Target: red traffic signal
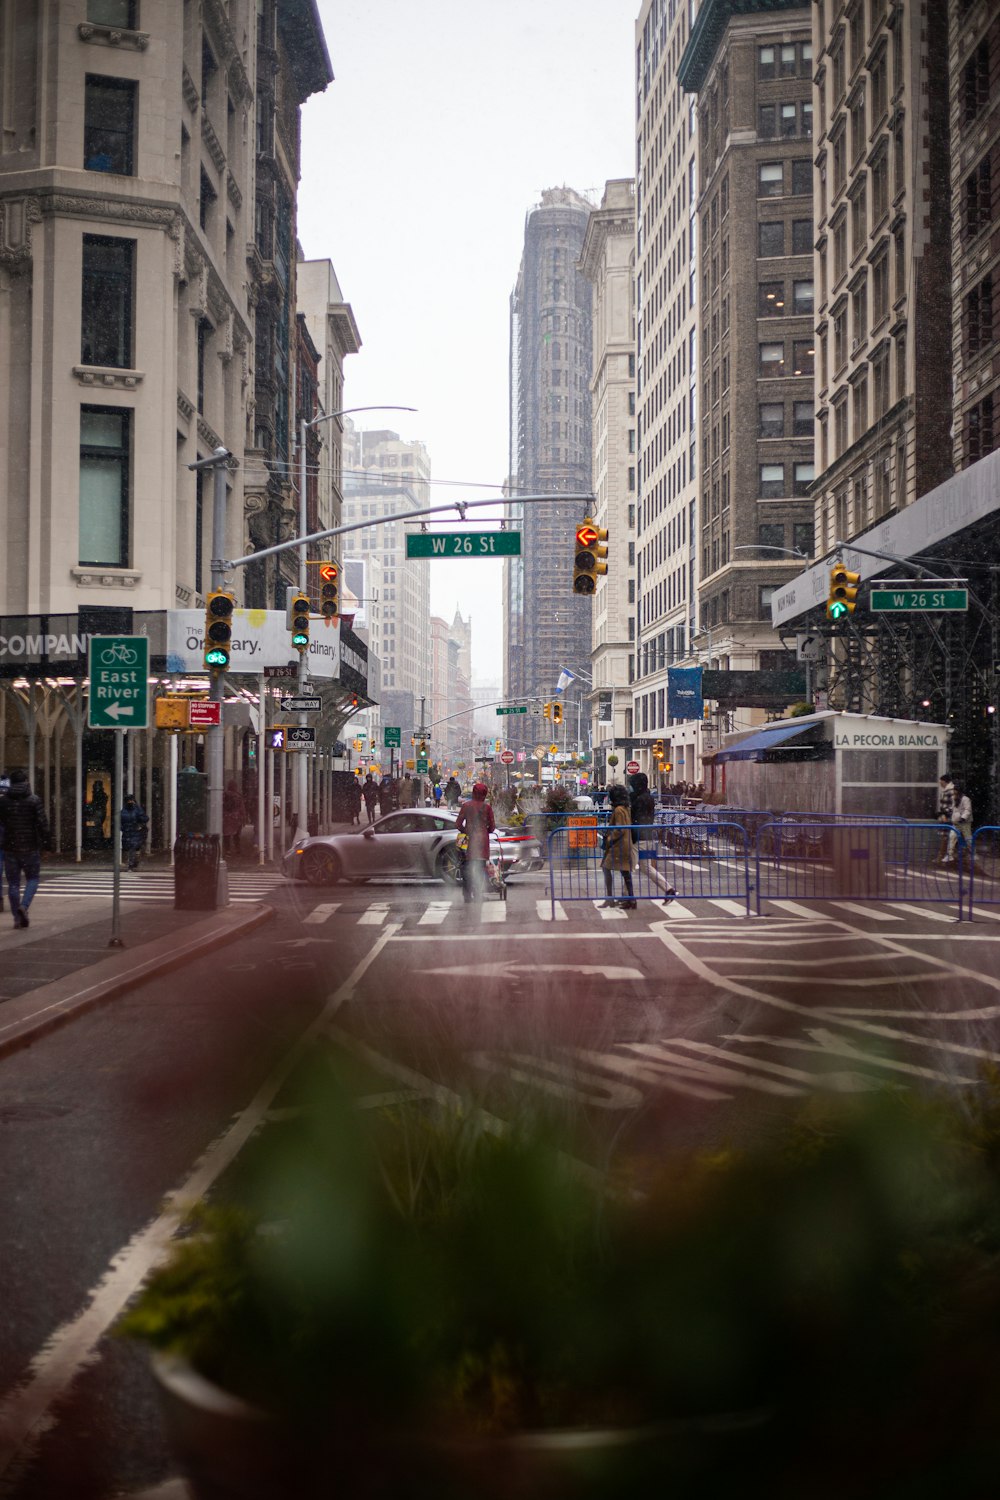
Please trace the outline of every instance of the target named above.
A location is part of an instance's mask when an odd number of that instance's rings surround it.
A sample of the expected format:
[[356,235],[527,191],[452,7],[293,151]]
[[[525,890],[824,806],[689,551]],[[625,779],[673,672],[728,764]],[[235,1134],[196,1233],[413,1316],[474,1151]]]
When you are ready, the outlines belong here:
[[579,546],[586,548],[590,548],[599,538],[599,532],[597,528],[589,523],[584,523],[577,528],[576,535],[576,539]]
[[330,582],[334,581],[338,578],[339,570],[336,563],[329,562],[322,565],[319,570],[321,579],[325,582]]

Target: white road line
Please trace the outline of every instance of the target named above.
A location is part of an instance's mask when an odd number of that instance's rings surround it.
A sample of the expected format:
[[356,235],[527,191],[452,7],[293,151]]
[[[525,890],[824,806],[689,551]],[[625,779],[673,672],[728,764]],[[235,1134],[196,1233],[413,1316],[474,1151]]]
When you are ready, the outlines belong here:
[[503,901],[496,903],[484,903],[481,909],[481,922],[488,924],[501,924],[507,921],[507,901]]
[[628,921],[627,914],[616,907],[612,908],[605,908],[602,902],[595,900],[592,905],[598,910],[601,918],[606,921],[611,920],[615,920]]
[[423,926],[438,925],[443,923],[452,910],[452,902],[438,900],[430,902],[420,917],[417,925]]
[[358,925],[380,925],[386,921],[389,909],[387,903],[373,903],[358,919]]
[[873,906],[867,906],[844,900],[838,900],[832,903],[839,908],[847,910],[853,913],[879,921],[899,921],[903,920],[898,915],[878,910]]
[[973,909],[975,919],[983,918],[997,922],[1000,922],[1000,912],[985,909],[982,904],[976,903]]
[[[722,910],[732,915],[747,917],[747,911],[745,904],[726,898],[708,898],[712,906]],[[754,909],[751,906],[751,915]]]
[[903,902],[893,902],[895,910],[907,912],[933,920],[954,924],[957,919],[957,904],[955,913],[950,914]]
[[790,900],[769,898],[765,898],[769,906],[772,906],[796,916],[811,920],[831,920],[821,913]]
[[653,905],[662,910],[665,916],[671,920],[688,920],[695,919],[696,913],[675,900],[668,902],[654,899]]
[[317,924],[326,922],[340,908],[341,902],[319,904],[308,914],[302,919],[304,924]]
[[[538,899],[536,903],[536,911],[539,919],[547,922],[552,920],[552,902],[548,899]],[[555,901],[555,921],[568,921],[568,916],[561,902]]]
[[106,1273],[83,1301],[83,1311],[55,1330],[29,1367],[29,1379],[0,1402],[0,1482],[21,1471],[52,1421],[50,1412],[84,1367],[93,1362],[97,1346],[149,1274],[168,1255],[173,1237],[188,1215],[193,1204],[203,1198],[265,1120],[279,1092],[311,1042],[329,1025],[336,1010],[398,928],[388,927],[300,1037],[233,1124],[201,1156],[184,1182],[166,1197],[164,1211],[139,1232],[114,1256]]

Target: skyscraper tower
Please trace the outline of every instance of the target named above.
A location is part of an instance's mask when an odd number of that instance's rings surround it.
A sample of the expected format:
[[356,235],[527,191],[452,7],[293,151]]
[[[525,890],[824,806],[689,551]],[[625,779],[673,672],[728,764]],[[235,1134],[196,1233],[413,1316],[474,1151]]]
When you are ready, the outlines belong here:
[[[518,506],[517,493],[589,492],[592,484],[589,380],[591,367],[591,286],[577,268],[592,205],[576,192],[566,187],[545,190],[540,203],[526,215],[523,254],[510,305],[510,497],[507,514],[522,532],[522,556],[505,564],[505,692],[508,696],[552,698],[561,668],[590,673],[591,599],[575,596],[572,589],[574,532],[586,509],[584,502]],[[530,716],[518,723],[526,742],[533,743],[543,727]],[[579,679],[568,692],[572,708],[566,722],[576,723],[575,694],[586,693],[587,683]]]

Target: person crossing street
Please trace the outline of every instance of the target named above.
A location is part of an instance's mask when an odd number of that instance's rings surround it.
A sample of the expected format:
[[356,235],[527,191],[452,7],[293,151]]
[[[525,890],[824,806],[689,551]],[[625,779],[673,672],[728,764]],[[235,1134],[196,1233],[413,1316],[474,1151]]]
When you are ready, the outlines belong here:
[[464,899],[466,903],[481,901],[485,882],[485,868],[490,852],[489,840],[496,827],[493,810],[487,799],[488,787],[482,782],[476,782],[473,787],[471,799],[461,804],[456,821],[459,832],[466,835],[468,843],[463,869]]
[[122,855],[126,858],[128,871],[138,871],[140,853],[145,842],[148,817],[134,795],[130,794],[125,797],[120,815]]
[[[49,830],[42,800],[32,792],[27,775],[22,769],[11,772],[9,789],[0,799],[0,822],[9,899],[15,928],[27,928],[29,924],[28,912],[40,881],[41,851],[48,844]],[[25,881],[23,891],[21,885],[22,875]]]

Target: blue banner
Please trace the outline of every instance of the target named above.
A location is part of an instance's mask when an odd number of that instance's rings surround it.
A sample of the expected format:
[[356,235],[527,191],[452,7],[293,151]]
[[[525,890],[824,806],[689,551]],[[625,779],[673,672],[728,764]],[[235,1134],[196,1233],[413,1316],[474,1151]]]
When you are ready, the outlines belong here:
[[688,668],[669,667],[667,673],[667,713],[669,717],[684,720],[701,719],[703,710],[702,683],[702,666]]

